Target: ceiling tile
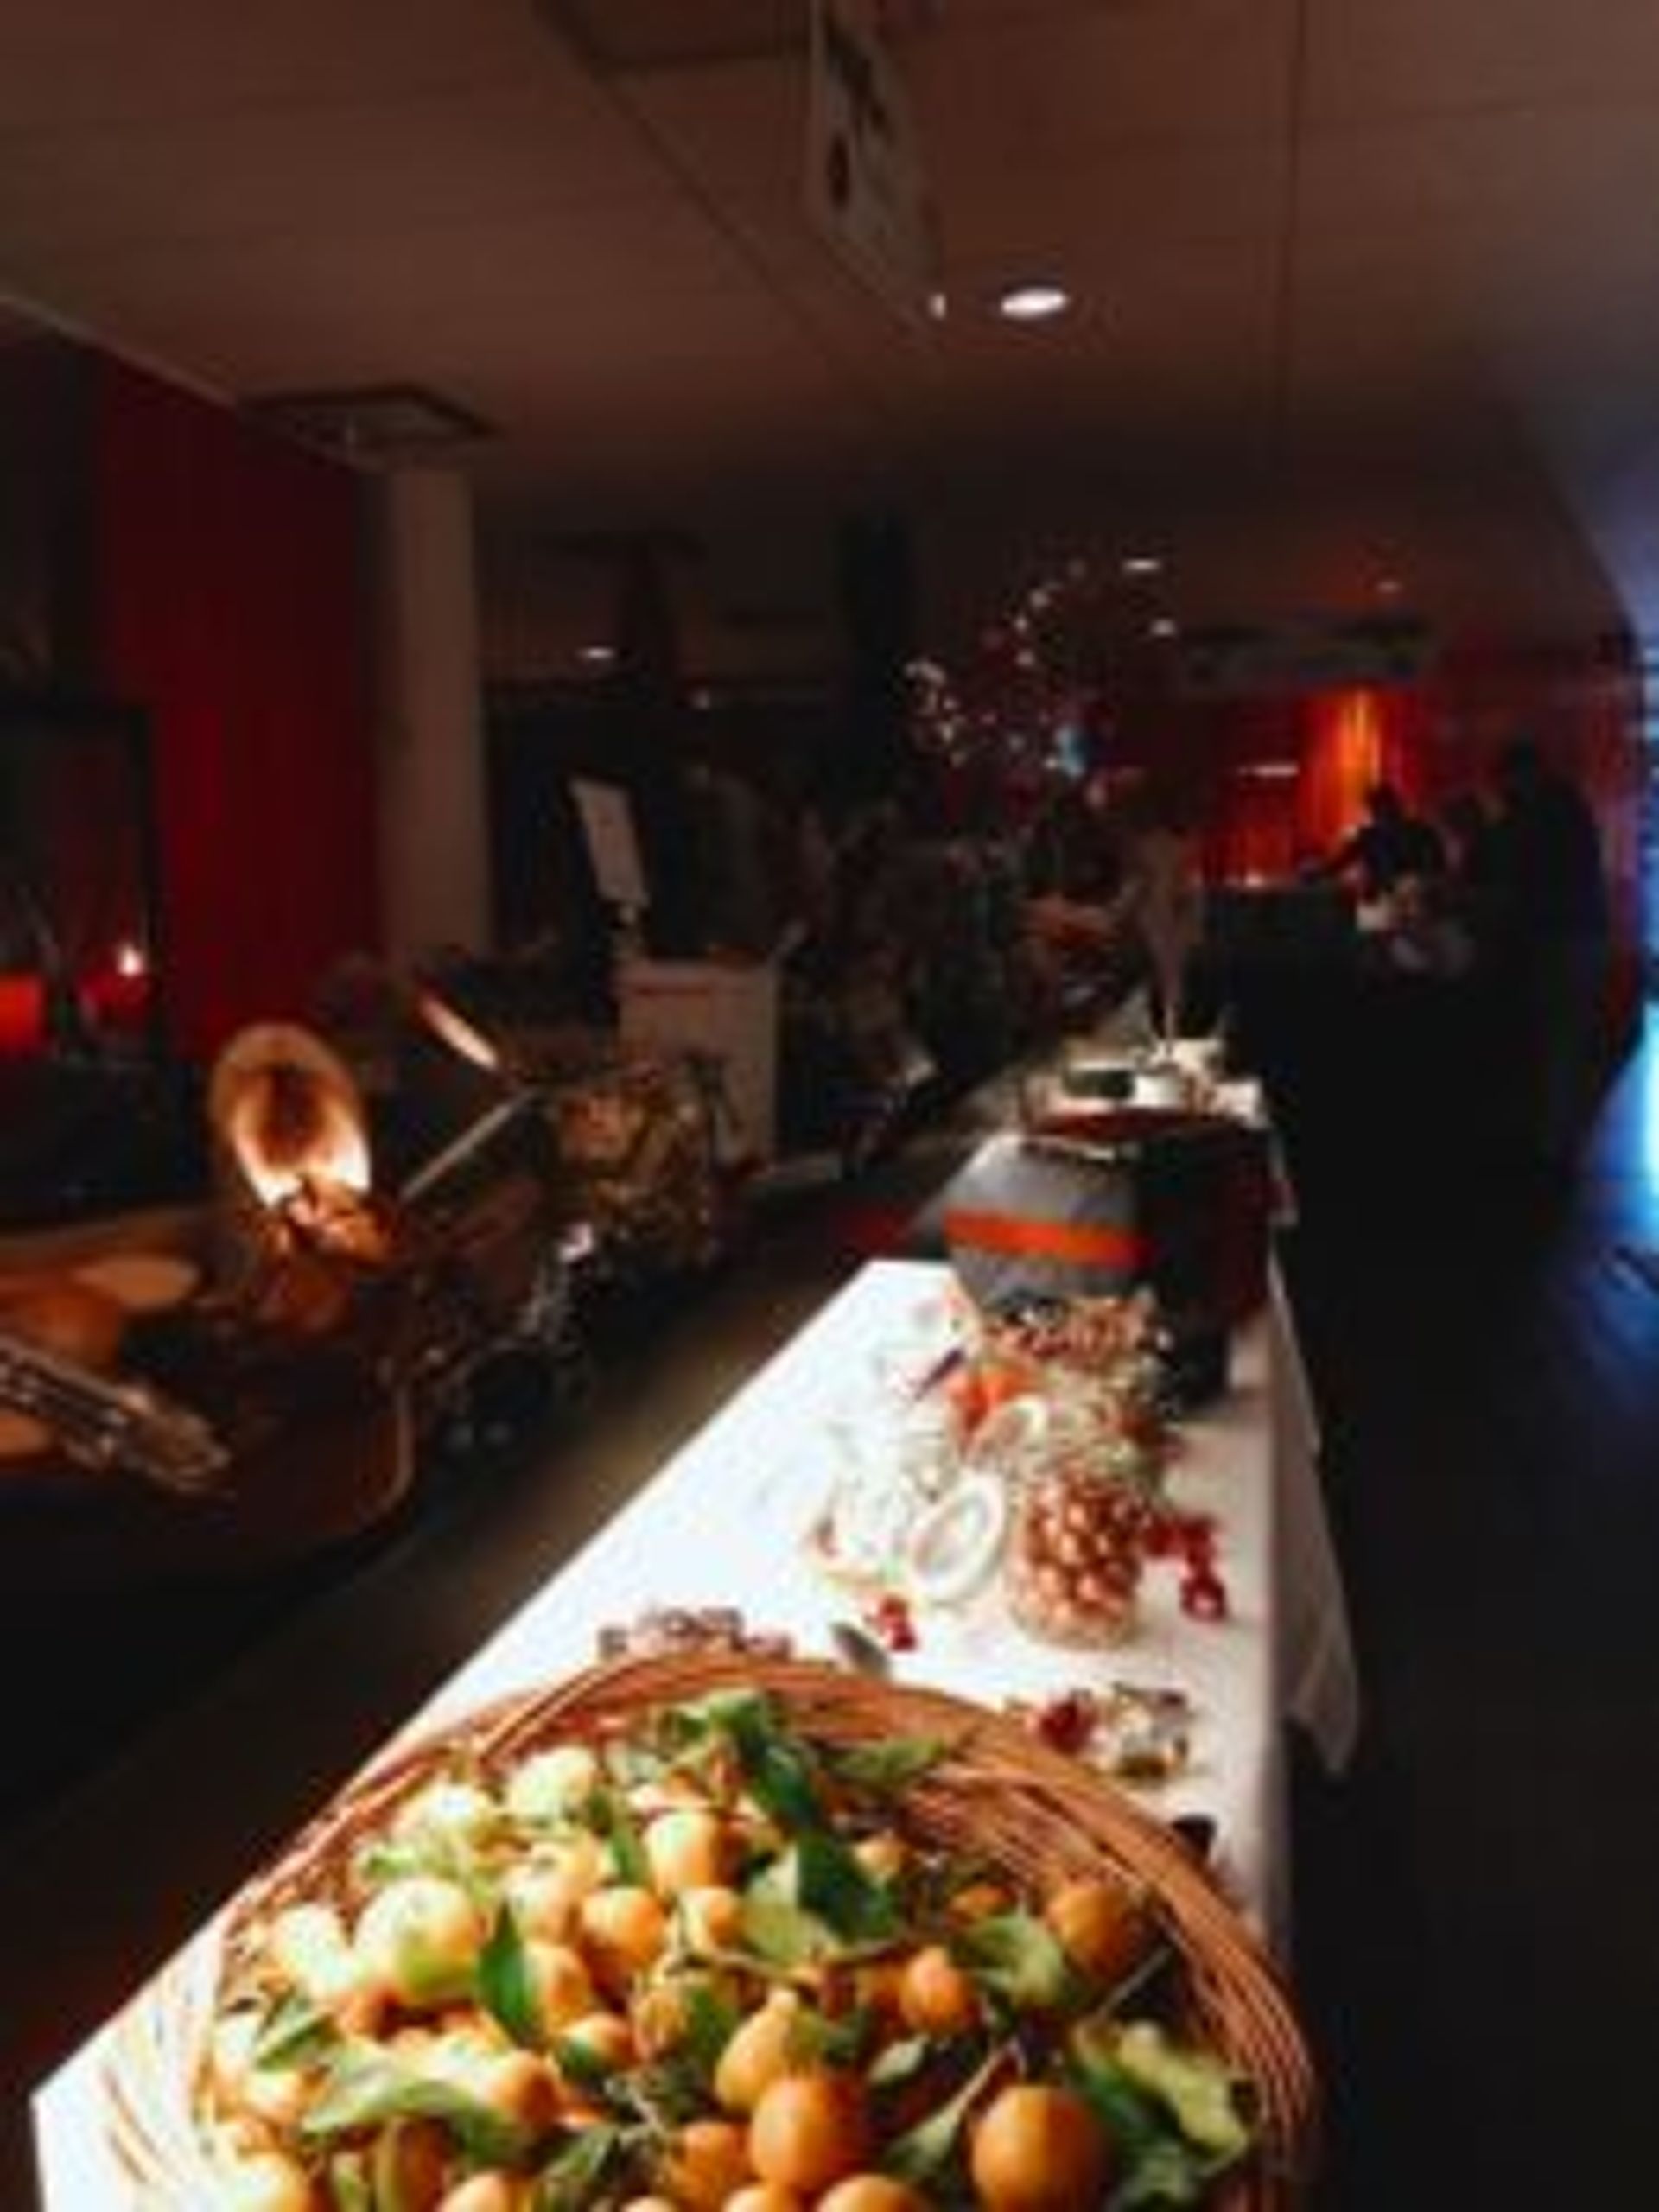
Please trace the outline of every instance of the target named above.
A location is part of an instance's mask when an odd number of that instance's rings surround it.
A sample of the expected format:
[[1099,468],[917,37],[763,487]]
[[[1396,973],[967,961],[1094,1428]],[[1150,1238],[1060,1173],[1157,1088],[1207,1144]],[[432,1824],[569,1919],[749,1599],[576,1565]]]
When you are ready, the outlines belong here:
[[631,196],[671,205],[672,190],[625,124],[597,109],[577,123],[538,86],[501,86],[486,91],[424,95],[224,118],[194,117],[163,125],[136,124],[0,139],[0,253],[79,252],[177,241],[373,238],[389,231],[542,209],[588,210]]
[[938,31],[914,40],[905,48],[925,140],[939,159],[957,145],[990,163],[1096,148],[1124,138],[1230,137],[1279,129],[1288,112],[1293,0],[1111,0],[1090,6],[1046,7],[1035,0],[1030,8],[959,16],[954,6],[943,10]]
[[1659,12],[1649,0],[1600,0],[1576,8],[1557,0],[1311,0],[1310,112],[1320,121],[1511,104],[1533,111],[1604,97],[1624,99],[1638,90],[1659,95]]
[[513,84],[532,73],[568,85],[572,99],[594,97],[573,60],[522,0],[284,0],[281,7],[251,0],[8,0],[0,13],[0,133],[249,111],[263,105],[308,105],[332,99]]
[[[531,0],[9,0],[0,13],[0,282],[124,347],[234,393],[316,383],[420,379],[503,424],[478,467],[492,502],[741,527],[743,513],[830,517],[847,499],[883,495],[964,521],[933,541],[992,561],[1049,513],[1072,525],[1185,518],[1218,590],[1303,589],[1361,561],[1366,535],[1411,521],[1454,572],[1460,533],[1470,596],[1502,593],[1500,515],[1536,535],[1512,587],[1518,619],[1538,620],[1541,576],[1573,620],[1604,585],[1588,548],[1573,582],[1569,510],[1538,493],[1542,454],[1589,503],[1647,479],[1633,459],[1659,445],[1659,4],[1629,0],[1309,0],[1309,119],[1294,230],[1287,226],[1294,0],[903,0],[901,38],[940,213],[954,312],[941,329],[908,330],[836,266],[802,210],[805,74],[801,56],[605,78],[585,68]],[[1019,334],[983,312],[1003,277],[1058,264],[1080,302],[1063,325]],[[739,10],[779,18],[785,0],[617,0],[673,40]]]

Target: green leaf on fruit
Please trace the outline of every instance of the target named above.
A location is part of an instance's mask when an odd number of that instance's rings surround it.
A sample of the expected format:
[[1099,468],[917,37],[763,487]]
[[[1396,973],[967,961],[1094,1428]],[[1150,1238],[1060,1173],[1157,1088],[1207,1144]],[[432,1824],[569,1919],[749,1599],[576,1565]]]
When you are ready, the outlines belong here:
[[919,2077],[939,2056],[939,2045],[930,2037],[919,2036],[889,2044],[878,2056],[868,2070],[868,2082],[873,2090],[891,2090],[904,2087]]
[[251,2063],[258,2069],[298,2069],[317,2063],[339,2044],[339,2031],[330,2013],[300,1993],[290,1991],[276,2000],[262,2019],[251,2050]]
[[884,1798],[901,1792],[938,1764],[952,1747],[943,1738],[918,1736],[889,1738],[879,1741],[833,1749],[826,1753],[826,1762],[835,1779],[850,1789]]
[[860,2067],[875,2036],[879,2024],[870,2009],[861,2006],[841,2017],[833,2018],[804,2007],[793,2018],[786,2043],[791,2068],[809,2069],[823,2066],[842,2069]]
[[1190,2208],[1202,2204],[1218,2171],[1213,2160],[1204,2158],[1178,2137],[1165,2135],[1151,2145],[1135,2160],[1108,2200],[1107,2212],[1140,2212],[1140,2207]]
[[1072,2064],[1070,2078],[1102,2122],[1117,2148],[1121,2177],[1109,2199],[1107,2212],[1136,2212],[1136,2207],[1187,2207],[1201,2203],[1217,2177],[1236,2160],[1234,2152],[1207,2148],[1182,2135],[1171,2108],[1114,2059],[1093,2046]]
[[1236,2080],[1224,2063],[1212,2054],[1176,2045],[1156,2023],[1139,2020],[1125,2027],[1117,2038],[1115,2056],[1119,2067],[1138,2088],[1164,2103],[1187,2139],[1224,2160],[1236,2158],[1249,2146],[1249,2130],[1236,2105]]
[[774,1880],[774,1868],[754,1881],[743,1895],[741,1927],[742,1944],[765,1963],[789,1973],[826,1957],[836,1948],[834,1933],[822,1920],[803,1910]]
[[530,1974],[528,1957],[513,1912],[505,1904],[497,1914],[492,1932],[478,1960],[476,1986],[480,2003],[517,2044],[531,2050],[541,2050],[545,2040],[541,2009]]
[[578,2037],[566,2034],[556,2034],[550,2039],[549,2050],[560,2075],[574,2087],[591,2094],[605,2094],[617,2069],[594,2048]]
[[532,2200],[533,2212],[588,2212],[600,2202],[623,2158],[628,2139],[622,2129],[601,2125],[586,2128],[569,2140],[539,2175]]
[[685,2023],[683,2037],[677,2049],[710,2088],[721,2056],[744,2019],[741,2006],[707,1982],[692,1981],[684,1987]]
[[954,2094],[929,2116],[887,2146],[879,2161],[882,2171],[916,2188],[924,2188],[948,2167],[957,2152],[970,2111],[1009,2055],[1007,2045],[992,2052]]
[[652,1886],[650,1864],[637,1823],[625,1799],[619,1791],[601,1787],[592,1793],[582,1808],[583,1824],[609,1844],[620,1882],[630,1886],[646,1888]]
[[976,1981],[1018,2011],[1049,2012],[1060,2010],[1077,2000],[1078,1980],[1059,1942],[1043,1921],[1023,1912],[987,1916],[960,1930],[950,1947],[957,1961]]
[[827,1923],[837,1936],[855,1943],[890,1938],[900,1930],[900,1918],[890,1891],[868,1871],[848,1844],[824,1830],[803,1832],[793,1847],[796,1901],[805,1910]]
[[375,2050],[350,2046],[336,2059],[322,2093],[298,2122],[301,2137],[317,2144],[399,2119],[429,2119],[446,2127],[467,2157],[481,2165],[522,2166],[534,2145],[531,2133],[454,2083]]

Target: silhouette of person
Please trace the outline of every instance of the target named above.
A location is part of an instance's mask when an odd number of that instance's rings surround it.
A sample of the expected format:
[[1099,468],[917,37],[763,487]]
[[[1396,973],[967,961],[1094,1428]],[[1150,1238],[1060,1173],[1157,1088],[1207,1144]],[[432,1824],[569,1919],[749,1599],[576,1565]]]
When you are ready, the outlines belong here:
[[1592,810],[1580,790],[1528,739],[1507,744],[1495,765],[1500,809],[1494,835],[1494,894],[1498,950],[1511,988],[1529,1144],[1540,1164],[1558,1168],[1571,1163],[1583,1134],[1594,1092],[1609,953],[1609,904],[1599,834]]
[[1479,791],[1470,789],[1458,791],[1446,800],[1440,810],[1440,822],[1448,873],[1459,882],[1481,882],[1491,874],[1495,822],[1491,810]]
[[1438,875],[1446,864],[1443,842],[1432,823],[1408,810],[1395,786],[1381,781],[1365,794],[1366,818],[1313,873],[1327,876],[1357,872],[1363,897],[1370,900],[1384,897],[1404,878]]
[[1477,955],[1483,960],[1491,953],[1497,921],[1500,836],[1499,824],[1479,791],[1459,791],[1442,804],[1439,817],[1447,862],[1442,890],[1446,909],[1467,931]]
[[1077,902],[1059,899],[1034,901],[1030,910],[1034,927],[1087,944],[1125,963],[1121,988],[1143,979],[1149,989],[1155,1025],[1166,1039],[1179,1034],[1188,969],[1203,933],[1205,902],[1196,837],[1179,798],[1168,789],[1149,786],[1122,804],[1117,823],[1119,874],[1109,893]]

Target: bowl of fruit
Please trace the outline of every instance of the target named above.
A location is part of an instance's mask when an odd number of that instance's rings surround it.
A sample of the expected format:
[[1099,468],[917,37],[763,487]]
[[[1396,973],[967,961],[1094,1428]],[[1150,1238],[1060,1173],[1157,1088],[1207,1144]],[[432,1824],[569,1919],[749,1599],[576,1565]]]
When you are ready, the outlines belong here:
[[123,2018],[105,2075],[112,2142],[135,2204],[162,2212],[1098,2212],[1153,2203],[1273,2212],[1302,2202],[1315,2157],[1316,2082],[1289,1998],[1249,1931],[1179,1840],[1098,1776],[979,1707],[802,1661],[687,1652],[608,1663],[395,1752],[353,1783]]

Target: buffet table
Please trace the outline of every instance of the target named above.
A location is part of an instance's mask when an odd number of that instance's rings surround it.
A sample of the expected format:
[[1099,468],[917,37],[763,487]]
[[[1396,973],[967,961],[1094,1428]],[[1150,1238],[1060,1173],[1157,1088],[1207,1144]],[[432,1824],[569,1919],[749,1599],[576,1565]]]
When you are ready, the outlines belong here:
[[[1039,1646],[1014,1626],[995,1585],[957,1611],[918,1615],[918,1648],[893,1659],[896,1675],[991,1705],[1117,1681],[1180,1688],[1195,1709],[1191,1758],[1179,1777],[1144,1794],[1153,1810],[1213,1822],[1217,1874],[1276,1949],[1287,1949],[1290,1927],[1287,1821],[1281,1749],[1286,1717],[1306,1728],[1328,1766],[1341,1767],[1352,1750],[1359,1709],[1344,1605],[1319,1493],[1313,1422],[1291,1325],[1276,1284],[1268,1306],[1236,1343],[1229,1394],[1189,1424],[1171,1487],[1181,1507],[1216,1516],[1230,1611],[1223,1621],[1193,1620],[1180,1611],[1173,1575],[1149,1570],[1141,1629],[1130,1643],[1101,1654]],[[406,1733],[422,1733],[501,1694],[569,1672],[592,1659],[600,1629],[634,1622],[649,1607],[737,1606],[751,1628],[785,1631],[804,1654],[832,1652],[831,1624],[849,1616],[849,1600],[814,1564],[804,1540],[824,1494],[836,1433],[869,1395],[925,1376],[952,1339],[957,1308],[950,1270],[926,1262],[881,1262],[865,1268],[590,1543],[543,1586],[416,1716]],[[125,2202],[105,2152],[101,2062],[112,2029],[105,2027],[38,2091],[35,2117],[47,2212],[116,2211]]]

